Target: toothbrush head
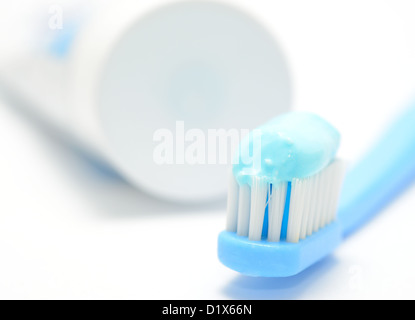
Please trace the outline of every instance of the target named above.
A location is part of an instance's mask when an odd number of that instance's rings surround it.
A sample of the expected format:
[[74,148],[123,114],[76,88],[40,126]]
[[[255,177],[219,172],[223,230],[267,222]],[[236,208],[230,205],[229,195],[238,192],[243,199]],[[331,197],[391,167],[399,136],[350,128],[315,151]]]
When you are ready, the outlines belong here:
[[238,236],[235,232],[223,231],[219,234],[218,244],[218,256],[220,261],[226,266],[233,270],[249,276],[272,277],[286,277],[295,275],[306,269],[329,254],[340,244],[342,236],[340,227],[338,222],[332,222],[331,224],[323,228],[316,233],[297,243],[290,243],[285,241],[275,242],[270,242],[265,240],[257,241],[251,241],[246,237]]
[[[340,242],[342,236],[340,227],[335,219],[339,194],[344,171],[343,161],[334,158],[339,144],[339,134],[332,126],[314,114],[294,112],[276,118],[258,129],[241,143],[237,161],[234,165],[229,181],[227,227],[219,236],[218,255],[221,262],[232,269],[247,275],[255,276],[278,277],[290,276],[299,273],[331,252]],[[243,162],[242,154],[247,154],[248,149],[252,155],[249,163]]]

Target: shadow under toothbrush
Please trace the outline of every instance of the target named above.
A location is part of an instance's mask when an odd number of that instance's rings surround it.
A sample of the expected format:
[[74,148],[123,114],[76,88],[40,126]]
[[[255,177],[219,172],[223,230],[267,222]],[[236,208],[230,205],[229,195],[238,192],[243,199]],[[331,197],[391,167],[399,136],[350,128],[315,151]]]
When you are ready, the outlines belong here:
[[321,277],[334,267],[338,262],[334,256],[328,256],[304,271],[294,276],[282,278],[253,277],[241,275],[238,276],[225,286],[222,291],[227,296],[232,299],[249,300],[285,300],[300,299],[303,292],[305,291],[319,281],[321,281]]

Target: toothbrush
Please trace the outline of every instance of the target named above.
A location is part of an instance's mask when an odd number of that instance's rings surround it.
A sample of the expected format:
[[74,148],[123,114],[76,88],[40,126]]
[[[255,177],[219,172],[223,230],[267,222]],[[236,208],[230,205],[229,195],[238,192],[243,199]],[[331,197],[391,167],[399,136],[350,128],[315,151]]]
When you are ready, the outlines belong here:
[[[339,140],[338,132],[321,118],[309,114],[295,113],[282,116],[261,127],[259,136],[265,141],[257,151],[252,146],[253,135],[241,143],[241,150],[250,146],[253,157],[259,156],[264,164],[278,160],[280,164],[267,171],[262,166],[234,164],[229,184],[227,230],[220,233],[218,241],[218,257],[223,264],[240,273],[252,276],[275,277],[285,277],[297,274],[328,255],[340,244],[344,237],[357,229],[388,203],[415,178],[415,107],[405,112],[391,127],[370,152],[348,172],[342,187],[344,166],[342,161],[335,158]],[[267,147],[271,140],[278,151],[273,153]],[[307,162],[314,162],[314,168],[309,167],[304,170]],[[291,146],[284,150],[284,142]],[[337,204],[341,188],[339,206]]]

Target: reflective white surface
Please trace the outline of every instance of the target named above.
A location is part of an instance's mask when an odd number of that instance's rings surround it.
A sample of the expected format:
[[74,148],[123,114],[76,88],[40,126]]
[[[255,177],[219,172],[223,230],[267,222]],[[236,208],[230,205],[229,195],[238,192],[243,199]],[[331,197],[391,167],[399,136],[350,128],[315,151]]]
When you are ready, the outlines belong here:
[[[2,101],[0,107],[0,200],[0,298],[154,298],[179,299],[218,298],[268,299],[389,298],[414,298],[415,269],[413,229],[415,225],[415,191],[414,186],[360,231],[346,240],[333,255],[296,277],[284,279],[247,278],[223,267],[216,258],[216,236],[225,226],[225,203],[218,203],[202,208],[188,208],[159,202],[141,194],[122,182],[101,174],[70,150],[46,136]],[[338,126],[343,135],[342,153],[346,158],[355,159],[383,129],[384,125],[415,92],[415,53],[415,35],[412,18],[415,8],[411,1],[351,1],[341,4],[329,1],[256,1],[251,10],[261,16],[277,31],[289,52],[296,78],[296,108],[317,112]]]

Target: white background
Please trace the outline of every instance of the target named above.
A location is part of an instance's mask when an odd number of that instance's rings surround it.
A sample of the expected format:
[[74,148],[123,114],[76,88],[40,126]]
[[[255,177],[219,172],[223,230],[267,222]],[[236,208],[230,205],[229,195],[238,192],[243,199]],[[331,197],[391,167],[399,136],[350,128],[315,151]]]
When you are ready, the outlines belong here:
[[[246,278],[222,266],[216,258],[216,237],[225,225],[225,201],[202,207],[185,207],[161,202],[143,194],[115,177],[102,173],[81,156],[48,136],[5,102],[0,100],[0,298],[107,298],[150,299],[241,299],[415,298],[415,263],[413,231],[415,224],[415,187],[411,188],[361,230],[347,239],[334,254],[297,276],[284,279]],[[273,32],[285,50],[294,78],[295,108],[317,112],[339,128],[343,136],[341,155],[355,161],[390,121],[415,95],[415,5],[413,1],[299,1],[239,1],[233,1],[254,15]],[[0,9],[0,18],[7,16],[7,4],[3,1]],[[13,36],[13,30],[1,30],[1,37]]]

